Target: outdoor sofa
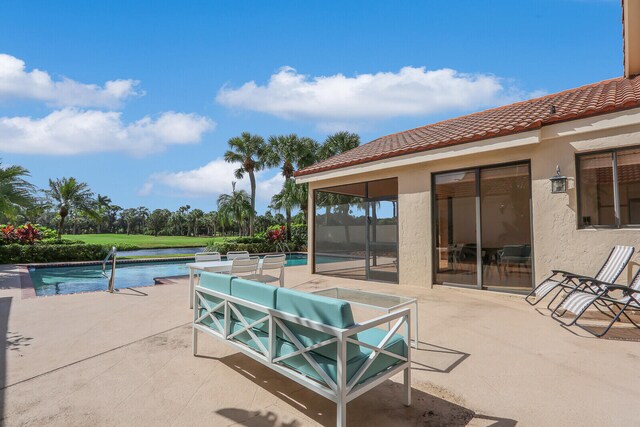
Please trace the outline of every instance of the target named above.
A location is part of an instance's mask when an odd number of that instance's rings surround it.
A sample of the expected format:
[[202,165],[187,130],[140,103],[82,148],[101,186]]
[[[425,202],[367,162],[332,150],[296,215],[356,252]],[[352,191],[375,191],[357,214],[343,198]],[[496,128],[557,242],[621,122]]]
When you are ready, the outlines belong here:
[[[198,331],[222,340],[248,356],[337,404],[337,426],[346,426],[346,404],[404,370],[404,404],[408,406],[411,402],[410,367],[411,360],[410,335],[410,309],[405,309],[356,324],[349,302],[273,286],[228,275],[203,272],[199,286],[195,287],[195,301],[193,327],[193,353],[197,355]],[[383,329],[388,324],[390,329]]]

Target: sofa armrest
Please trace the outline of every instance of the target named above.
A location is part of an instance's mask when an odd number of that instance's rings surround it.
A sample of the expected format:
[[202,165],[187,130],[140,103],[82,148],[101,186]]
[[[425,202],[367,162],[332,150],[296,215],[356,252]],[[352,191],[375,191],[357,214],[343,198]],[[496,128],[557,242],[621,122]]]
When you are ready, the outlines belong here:
[[389,323],[397,319],[404,318],[407,325],[410,325],[410,308],[404,308],[406,309],[399,310],[392,313],[383,315],[359,324],[345,330],[344,329],[343,337],[349,337],[358,333],[375,327],[381,325]]

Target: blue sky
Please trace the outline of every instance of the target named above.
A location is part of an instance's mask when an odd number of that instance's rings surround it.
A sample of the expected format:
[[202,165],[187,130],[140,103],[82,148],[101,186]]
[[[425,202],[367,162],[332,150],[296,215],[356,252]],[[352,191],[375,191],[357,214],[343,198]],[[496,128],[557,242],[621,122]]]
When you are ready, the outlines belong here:
[[[293,132],[322,141],[331,131],[348,130],[359,132],[363,141],[462,114],[622,75],[621,5],[616,0],[481,1],[333,1],[311,2],[287,1],[40,1],[6,0],[0,3],[0,156],[4,164],[20,164],[31,171],[34,184],[45,188],[48,179],[70,175],[87,182],[96,193],[108,195],[122,207],[176,208],[184,203],[207,211],[215,209],[218,194],[231,191],[231,167],[220,161],[229,138],[247,131],[265,136]],[[257,212],[262,212],[281,183],[277,169],[260,173]]]

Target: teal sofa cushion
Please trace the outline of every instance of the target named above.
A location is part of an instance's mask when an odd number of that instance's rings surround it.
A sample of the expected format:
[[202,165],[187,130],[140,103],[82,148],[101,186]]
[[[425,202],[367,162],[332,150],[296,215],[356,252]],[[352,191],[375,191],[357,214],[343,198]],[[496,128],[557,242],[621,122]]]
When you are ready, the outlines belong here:
[[[245,331],[232,338],[246,345],[250,348],[262,354],[262,351],[251,335]],[[267,350],[269,347],[268,339],[269,341],[268,333],[256,328],[252,328],[252,331]],[[244,325],[240,322],[236,320],[231,320],[229,330],[231,334],[240,330],[244,329]]]
[[277,297],[276,308],[281,311],[321,323],[339,328],[347,328],[355,324],[350,304],[345,301],[284,288],[277,288]]
[[[208,289],[224,294],[229,295],[231,294],[231,283],[233,276],[215,273],[203,272],[200,277],[199,286]],[[212,307],[220,303],[222,299],[209,295],[203,293],[203,297],[209,304]],[[224,306],[214,311],[217,313],[223,315],[224,313]]]
[[[276,292],[277,288],[273,286],[253,281],[240,278],[234,278],[231,282],[231,295],[237,298],[267,307],[272,309],[276,307]],[[238,305],[237,308],[248,323],[252,323],[266,316],[266,313]],[[255,326],[255,328],[268,333],[268,322],[266,321]],[[236,314],[232,312],[232,316],[235,320],[239,320]]]
[[[320,382],[324,383],[321,376],[307,361],[301,354],[278,362]],[[399,360],[387,355],[380,354],[359,380],[359,384],[373,377],[399,363]],[[371,354],[373,350],[358,346],[359,351],[355,352],[355,356],[347,361],[347,381],[350,381]],[[337,361],[326,357],[312,350],[309,354],[330,378],[335,382],[337,375]],[[402,335],[394,334],[384,349],[392,353],[407,357],[407,347]],[[358,334],[358,340],[371,345],[377,345],[388,332],[384,330],[374,328]],[[277,357],[292,353],[297,350],[294,345],[282,339],[277,339],[275,352]]]
[[[277,288],[277,295],[276,308],[280,311],[339,328],[348,328],[355,324],[350,304],[345,301],[283,288]],[[293,332],[298,340],[306,347],[330,339],[331,335],[289,322],[283,322]],[[316,349],[315,352],[333,361],[337,360],[337,344],[333,343]],[[354,345],[349,345],[347,349],[347,360],[358,357],[359,347]],[[277,328],[277,336],[285,340],[292,341],[281,329]]]
[[234,276],[223,274],[208,272],[203,272],[200,276],[200,281],[199,286],[206,288],[225,294],[230,295],[231,293],[231,283]]

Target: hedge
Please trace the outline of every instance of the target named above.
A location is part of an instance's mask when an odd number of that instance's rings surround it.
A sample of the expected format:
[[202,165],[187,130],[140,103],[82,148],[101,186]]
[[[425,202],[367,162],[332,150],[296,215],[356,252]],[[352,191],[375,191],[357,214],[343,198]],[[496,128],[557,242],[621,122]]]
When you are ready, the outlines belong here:
[[[209,251],[216,251],[224,254],[230,251],[247,251],[250,253],[263,253],[276,252],[283,249],[275,245],[275,244],[262,239],[248,238],[233,238],[231,239],[227,239],[221,242],[215,242],[209,245],[206,250]],[[305,236],[299,240],[304,242],[304,244],[295,244],[292,242],[288,244],[289,250],[294,251],[300,250],[306,247],[306,231]]]
[[31,263],[55,262],[78,261],[94,261],[103,259],[107,254],[109,250],[108,246],[93,244],[80,244],[43,244],[27,245],[13,244],[0,246],[0,264]]
[[210,251],[216,251],[224,254],[230,251],[247,251],[250,253],[262,253],[275,252],[276,250],[275,246],[265,241],[258,243],[242,243],[238,242],[234,239],[230,239],[222,242],[217,242],[207,248]]

